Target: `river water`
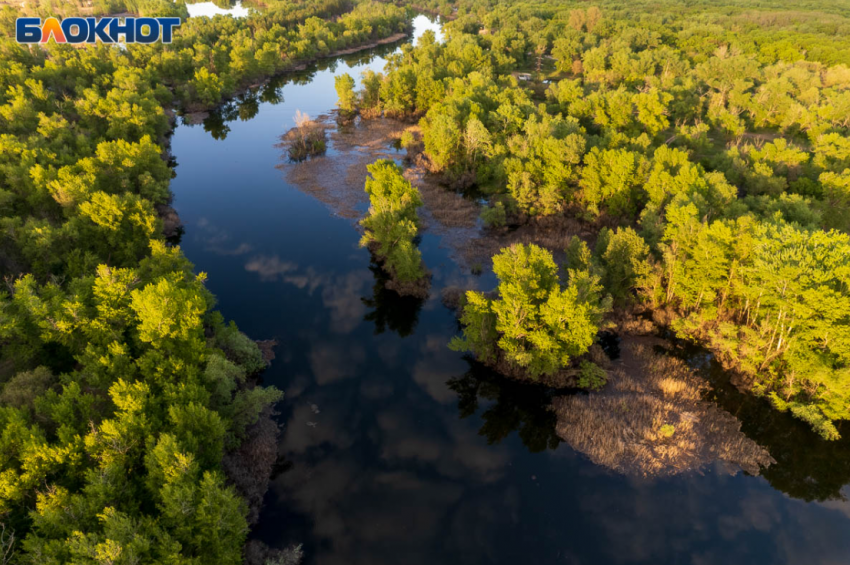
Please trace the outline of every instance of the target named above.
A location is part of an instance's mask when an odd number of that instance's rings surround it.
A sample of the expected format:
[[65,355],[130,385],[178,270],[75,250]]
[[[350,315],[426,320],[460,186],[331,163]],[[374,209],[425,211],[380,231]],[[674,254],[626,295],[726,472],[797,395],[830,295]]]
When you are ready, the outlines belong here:
[[242,2],[237,0],[233,5],[227,8],[223,8],[212,2],[200,2],[187,4],[187,9],[190,17],[213,17],[217,15],[226,15],[236,17],[244,17],[248,15],[249,11],[248,7],[243,7]]
[[[176,207],[186,227],[180,244],[197,269],[209,274],[208,288],[218,297],[220,311],[255,339],[278,339],[277,357],[263,379],[287,393],[279,408],[281,425],[280,460],[253,536],[275,548],[303,542],[307,564],[378,564],[578,563],[713,564],[850,564],[850,490],[850,446],[825,443],[796,422],[733,390],[715,365],[699,351],[681,351],[718,384],[713,397],[742,420],[745,433],[769,449],[778,462],[764,476],[731,475],[718,467],[661,480],[627,478],[595,465],[556,438],[547,390],[506,383],[445,347],[458,328],[453,314],[439,303],[439,290],[450,283],[492,288],[492,276],[475,277],[459,270],[437,235],[425,232],[420,245],[425,263],[435,275],[429,300],[400,299],[385,289],[367,251],[360,248],[352,220],[336,216],[326,205],[286,183],[282,150],[276,146],[282,133],[292,127],[296,109],[314,116],[331,111],[336,101],[332,77],[344,71],[356,77],[366,68],[379,70],[396,46],[322,63],[242,98],[199,126],[179,125],[171,142],[178,173],[172,184]],[[415,21],[416,36],[439,25],[421,15]]]

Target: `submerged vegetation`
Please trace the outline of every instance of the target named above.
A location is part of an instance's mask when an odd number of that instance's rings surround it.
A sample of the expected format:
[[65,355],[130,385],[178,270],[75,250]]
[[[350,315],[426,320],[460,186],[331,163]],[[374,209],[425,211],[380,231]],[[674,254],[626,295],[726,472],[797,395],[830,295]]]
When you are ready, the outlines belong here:
[[[595,249],[592,258],[577,240],[564,252],[597,276],[621,313],[636,305],[664,312],[676,335],[707,345],[749,390],[803,420],[825,438],[838,439],[837,421],[850,419],[850,183],[850,44],[846,9],[815,11],[819,6],[796,6],[779,19],[743,0],[714,3],[624,3],[611,0],[580,8],[544,2],[510,3],[475,0],[459,3],[441,44],[428,32],[390,61],[384,73],[365,73],[360,92],[345,99],[365,117],[378,114],[419,120],[424,149],[417,161],[450,188],[473,188],[489,200],[480,216],[487,227],[545,225],[550,218],[580,218],[578,234]],[[500,357],[537,375],[567,368],[575,359],[547,341],[533,344],[525,325],[496,324],[490,301],[472,294],[464,309],[465,336],[454,345],[471,350],[484,360]],[[535,321],[540,306],[531,300],[515,316]]]
[[563,440],[598,464],[627,475],[650,476],[668,476],[702,468],[716,461],[724,461],[755,475],[774,462],[769,453],[740,431],[741,424],[735,417],[701,398],[708,385],[681,360],[651,352],[650,344],[626,344],[611,379],[610,392],[558,397],[553,403],[558,419],[556,431]]

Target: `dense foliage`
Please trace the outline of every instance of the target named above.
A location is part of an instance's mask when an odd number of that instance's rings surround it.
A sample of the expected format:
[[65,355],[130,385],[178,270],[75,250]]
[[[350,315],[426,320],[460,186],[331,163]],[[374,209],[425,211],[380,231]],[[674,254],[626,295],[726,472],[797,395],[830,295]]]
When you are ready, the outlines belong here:
[[[22,46],[13,42],[15,9],[3,7],[0,58],[0,264],[6,283],[0,294],[0,518],[3,530],[0,553],[20,563],[148,563],[239,564],[247,528],[247,504],[223,474],[222,457],[240,446],[249,427],[282,396],[278,390],[256,386],[250,377],[266,367],[257,345],[213,310],[215,300],[178,247],[166,243],[159,214],[169,199],[170,170],[165,149],[172,111],[214,106],[243,86],[336,49],[390,34],[407,27],[407,11],[393,6],[320,0],[295,4],[280,2],[241,21],[226,17],[192,19],[182,24],[172,45],[114,47]],[[153,15],[161,9],[182,10],[182,5],[148,0],[132,4],[98,3],[94,12],[130,9]],[[40,14],[56,8],[48,1],[34,6]],[[88,7],[69,3],[63,6],[75,14]]]
[[492,299],[479,292],[467,291],[462,315],[463,337],[456,337],[450,345],[453,349],[472,352],[481,360],[492,363],[504,360],[511,366],[520,368],[533,378],[543,375],[552,375],[586,352],[593,343],[604,314],[610,307],[609,302],[603,299],[598,277],[585,270],[570,270],[568,283],[562,286],[558,274],[558,268],[549,252],[533,244],[508,247],[493,258],[494,271],[499,280],[498,297]]
[[370,207],[367,216],[360,221],[365,231],[361,240],[361,246],[369,246],[383,263],[385,269],[393,278],[402,283],[409,283],[423,278],[426,274],[422,264],[421,255],[414,241],[419,229],[417,210],[423,204],[419,192],[403,175],[402,169],[390,160],[380,160],[366,167],[371,177],[367,177],[365,188],[370,200]]
[[[621,306],[639,303],[674,314],[673,328],[681,336],[700,341],[748,379],[752,390],[807,421],[827,439],[839,436],[834,421],[850,418],[850,261],[847,233],[850,227],[850,13],[840,5],[796,4],[785,12],[740,0],[712,3],[602,1],[588,8],[545,2],[499,2],[478,0],[449,4],[423,4],[450,16],[441,44],[430,33],[392,59],[383,74],[365,74],[357,101],[360,111],[419,119],[428,166],[451,187],[475,186],[490,202],[481,215],[487,225],[523,224],[545,217],[579,217],[603,244],[593,262],[604,271],[604,286]],[[627,226],[611,247],[601,226]]]
[[[298,3],[275,1],[246,19],[220,16],[184,19],[171,44],[134,45],[110,58],[119,60],[117,65],[128,63],[137,70],[140,79],[156,87],[157,99],[163,103],[179,103],[187,110],[199,110],[212,108],[241,90],[274,74],[293,69],[307,62],[345,48],[356,47],[407,29],[409,22],[407,10],[392,5],[375,2],[354,3],[348,0],[311,0]],[[127,6],[147,16],[174,15],[173,11],[186,7],[164,0],[145,0]],[[3,21],[6,33],[13,34],[15,11],[6,6]],[[102,72],[111,74],[110,69],[101,67]],[[103,50],[116,51],[111,48],[100,46]],[[115,93],[118,102],[125,101]],[[51,54],[61,51],[53,47]]]
[[[384,73],[366,73],[358,94],[348,78],[337,82],[344,112],[419,118],[429,167],[454,186],[475,185],[490,202],[483,216],[492,226],[576,214],[596,233],[594,251],[580,239],[571,241],[565,283],[550,253],[534,245],[509,248],[494,259],[498,297],[470,293],[463,313],[464,335],[453,345],[541,376],[575,363],[593,341],[610,297],[621,307],[637,303],[672,312],[677,334],[706,343],[725,362],[749,377],[753,390],[835,439],[835,421],[850,418],[850,29],[848,8],[803,1],[781,17],[745,2],[601,1],[597,7],[462,0],[441,44],[430,32],[392,58]],[[265,1],[263,10],[244,19],[200,18],[184,22],[171,45],[114,47],[20,46],[10,40],[18,10],[5,4],[0,13],[0,263],[6,284],[0,297],[0,519],[19,563],[238,563],[247,528],[245,503],[223,475],[221,461],[280,394],[248,379],[264,366],[258,347],[213,310],[214,300],[185,257],[162,237],[159,210],[168,203],[171,172],[164,158],[172,110],[210,109],[251,84],[314,59],[408,29],[409,12],[392,4],[341,0]],[[366,183],[373,209],[362,225],[391,272],[404,281],[425,275],[415,241],[419,196],[391,162],[378,162]],[[25,6],[33,14],[121,13],[186,16],[185,5],[162,0],[39,1]],[[594,371],[583,364],[580,375],[594,387]],[[452,5],[424,2],[451,15]],[[526,83],[511,74],[531,73]]]

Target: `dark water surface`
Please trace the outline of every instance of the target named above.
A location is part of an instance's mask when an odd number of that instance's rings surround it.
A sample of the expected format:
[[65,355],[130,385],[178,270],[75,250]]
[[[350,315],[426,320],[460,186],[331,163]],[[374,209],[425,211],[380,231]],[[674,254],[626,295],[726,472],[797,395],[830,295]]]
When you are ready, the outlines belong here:
[[[439,303],[439,290],[449,283],[492,287],[494,279],[461,273],[435,235],[425,233],[420,247],[426,264],[434,273],[432,297],[425,301],[401,299],[386,290],[350,219],[335,217],[325,205],[284,182],[278,137],[292,126],[296,108],[313,116],[329,112],[336,102],[333,74],[383,68],[385,50],[325,62],[313,71],[277,83],[212,117],[205,125],[177,127],[172,148],[179,167],[173,185],[175,205],[187,228],[180,244],[199,271],[207,272],[222,313],[255,339],[278,339],[277,358],[264,379],[287,392],[280,408],[282,460],[253,535],[275,548],[303,542],[309,564],[332,564],[639,563],[652,564],[850,564],[850,505],[842,498],[850,492],[850,446],[824,443],[796,422],[736,393],[700,351],[679,351],[718,381],[717,400],[744,421],[743,431],[770,450],[779,463],[761,477],[731,476],[718,468],[665,480],[631,480],[594,465],[556,438],[546,390],[507,384],[445,347],[457,328],[453,314]],[[421,15],[415,20],[417,32],[437,26]]]

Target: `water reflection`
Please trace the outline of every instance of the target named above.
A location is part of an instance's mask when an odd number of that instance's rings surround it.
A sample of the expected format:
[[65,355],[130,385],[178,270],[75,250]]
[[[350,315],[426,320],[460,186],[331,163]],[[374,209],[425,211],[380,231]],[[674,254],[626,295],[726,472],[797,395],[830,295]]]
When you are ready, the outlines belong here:
[[369,310],[364,317],[364,321],[375,323],[375,335],[382,334],[387,330],[397,333],[401,338],[411,335],[416,327],[424,299],[410,296],[401,296],[396,292],[385,287],[389,279],[384,270],[372,260],[369,268],[375,278],[371,297],[362,297],[361,301]]
[[205,2],[187,3],[187,9],[190,17],[213,17],[217,15],[227,15],[239,18],[246,17],[249,13],[249,8],[243,6],[241,1],[223,0],[214,0]]
[[226,139],[229,132],[230,132],[230,128],[227,124],[226,114],[223,112],[212,112],[203,122],[203,128],[205,132],[209,133],[212,138],[216,140],[222,141]]
[[253,246],[245,242],[239,243],[235,242],[228,231],[211,223],[207,218],[202,217],[195,222],[194,231],[194,241],[202,244],[207,251],[223,256],[235,256],[247,254],[253,250]]
[[[247,121],[255,118],[260,109],[260,103],[281,104],[285,102],[283,92],[286,85],[303,86],[311,84],[318,74],[336,73],[340,65],[349,67],[338,72],[351,72],[352,68],[364,66],[371,62],[385,57],[397,50],[399,45],[411,40],[401,40],[395,43],[382,45],[337,58],[321,59],[307,70],[287,72],[272,78],[262,85],[249,89],[212,111],[203,121],[203,128],[216,140],[225,140],[230,130],[228,123],[236,121]],[[355,70],[354,77],[357,82],[361,78]]]
[[259,113],[259,100],[256,94],[250,93],[242,99],[238,105],[238,111],[237,111],[239,120],[246,121],[253,119]]
[[555,432],[556,415],[549,407],[553,396],[552,391],[545,387],[518,383],[504,378],[472,359],[466,358],[470,368],[463,376],[450,379],[448,385],[458,396],[458,410],[461,418],[467,418],[477,413],[482,403],[489,404],[479,416],[483,422],[478,433],[485,437],[490,445],[500,443],[516,431],[519,437],[530,452],[535,453],[557,448],[561,441]]
[[[277,360],[264,375],[265,382],[282,388],[280,464],[253,537],[279,549],[303,542],[306,564],[424,564],[469,565],[482,563],[681,563],[690,565],[843,563],[850,554],[850,505],[839,500],[810,504],[783,495],[777,488],[818,499],[833,497],[847,475],[840,450],[814,448],[806,435],[771,472],[788,472],[770,479],[707,472],[648,482],[619,476],[598,466],[554,438],[547,391],[503,381],[445,347],[457,329],[455,316],[439,305],[439,291],[446,286],[475,284],[453,261],[436,233],[425,232],[420,248],[435,277],[433,296],[406,316],[381,289],[368,252],[356,246],[359,236],[350,219],[331,216],[325,205],[288,182],[279,172],[277,142],[298,108],[316,117],[331,110],[336,101],[330,62],[325,63],[300,77],[284,76],[257,89],[258,113],[238,98],[204,124],[223,140],[216,140],[201,127],[177,127],[171,146],[181,165],[173,185],[176,207],[187,228],[183,250],[203,272],[223,314],[254,338],[278,338]],[[379,71],[384,62],[364,53],[335,63],[357,79],[365,66]],[[761,432],[781,439],[788,429],[767,420]],[[756,440],[770,447],[771,438]],[[490,289],[494,280],[479,282]]]
[[837,442],[825,440],[811,430],[809,426],[787,413],[781,413],[771,408],[767,401],[739,391],[731,382],[731,375],[705,350],[692,344],[673,340],[676,346],[670,351],[686,361],[692,366],[698,368],[713,385],[711,399],[742,421],[742,431],[749,437],[767,449],[777,462],[764,471],[764,476],[773,487],[793,497],[806,501],[847,500],[843,488],[850,483],[850,427],[843,422],[838,425],[843,438]]

